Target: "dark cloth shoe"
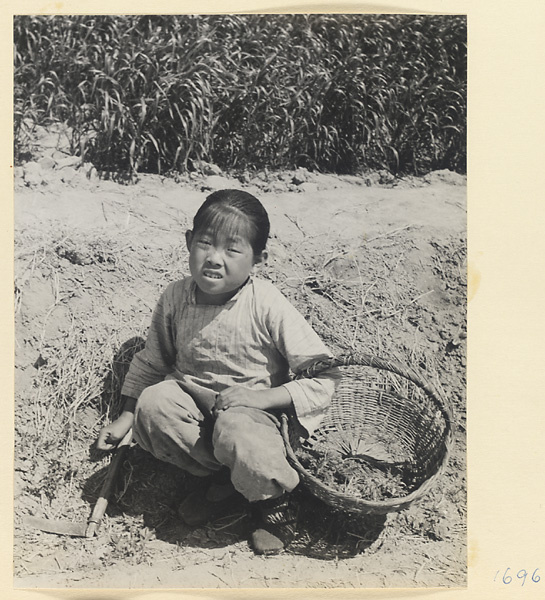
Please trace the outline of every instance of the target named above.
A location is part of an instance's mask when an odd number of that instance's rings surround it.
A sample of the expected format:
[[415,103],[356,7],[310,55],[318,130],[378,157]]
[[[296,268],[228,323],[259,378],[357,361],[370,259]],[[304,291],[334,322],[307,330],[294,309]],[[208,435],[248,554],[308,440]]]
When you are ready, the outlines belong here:
[[178,508],[178,516],[188,525],[192,527],[201,526],[219,517],[224,512],[231,508],[239,495],[234,488],[230,480],[223,475],[215,475],[206,478],[198,488],[190,493],[182,502]]
[[251,540],[252,546],[256,554],[271,555],[281,552],[285,547],[289,545],[295,536],[296,519],[289,505],[288,495],[286,494],[278,498],[257,502],[256,501],[255,506],[259,527],[252,533]]

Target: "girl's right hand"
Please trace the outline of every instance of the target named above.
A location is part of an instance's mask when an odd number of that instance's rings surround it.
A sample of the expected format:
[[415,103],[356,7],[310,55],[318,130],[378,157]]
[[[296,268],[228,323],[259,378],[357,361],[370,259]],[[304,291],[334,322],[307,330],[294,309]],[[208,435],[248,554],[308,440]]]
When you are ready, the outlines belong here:
[[96,443],[96,448],[99,450],[108,451],[114,449],[127,433],[132,426],[134,417],[133,413],[128,412],[124,412],[120,417],[100,430]]

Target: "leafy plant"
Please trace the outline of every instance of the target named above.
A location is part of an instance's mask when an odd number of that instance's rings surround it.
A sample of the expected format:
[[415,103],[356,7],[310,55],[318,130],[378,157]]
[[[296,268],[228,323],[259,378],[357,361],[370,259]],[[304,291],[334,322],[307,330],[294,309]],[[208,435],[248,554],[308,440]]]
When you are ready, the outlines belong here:
[[201,161],[211,161],[227,169],[307,167],[329,172],[354,173],[383,167],[396,174],[419,174],[441,168],[465,171],[466,31],[464,16],[384,15],[189,15],[173,16],[17,16],[14,21],[15,61],[15,131],[16,157],[21,159],[31,126],[56,120],[68,123],[73,132],[72,151],[93,162],[98,169],[153,172],[186,171],[197,167]]

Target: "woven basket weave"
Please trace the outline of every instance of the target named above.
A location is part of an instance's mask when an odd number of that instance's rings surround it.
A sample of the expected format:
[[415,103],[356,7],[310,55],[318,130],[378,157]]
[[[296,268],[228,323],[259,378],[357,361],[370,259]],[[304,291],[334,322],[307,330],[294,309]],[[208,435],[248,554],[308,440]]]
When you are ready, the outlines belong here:
[[[416,500],[425,495],[435,480],[445,468],[453,438],[451,409],[430,384],[425,382],[416,372],[395,362],[365,355],[336,358],[317,363],[297,375],[297,378],[315,377],[324,370],[335,368],[340,379],[332,401],[320,426],[310,438],[304,440],[298,436],[299,429],[293,416],[282,415],[281,430],[290,464],[298,471],[302,483],[316,496],[334,508],[354,513],[367,513],[382,514],[403,510]],[[327,486],[301,464],[297,453],[320,444],[327,446],[328,438],[337,440],[341,437],[345,446],[354,448],[361,443],[377,448],[380,444],[390,449],[380,457],[381,464],[388,469],[389,463],[410,483],[404,496],[370,500],[346,494]]]

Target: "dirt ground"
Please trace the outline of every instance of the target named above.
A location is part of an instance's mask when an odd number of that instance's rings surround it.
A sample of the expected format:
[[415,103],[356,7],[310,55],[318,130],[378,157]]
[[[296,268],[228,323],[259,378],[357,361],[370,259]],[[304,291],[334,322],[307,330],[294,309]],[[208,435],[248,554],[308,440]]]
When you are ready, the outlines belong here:
[[[15,421],[15,583],[16,587],[93,588],[436,587],[466,585],[466,478],[465,377],[466,357],[466,179],[451,172],[436,172],[422,178],[397,179],[384,172],[358,177],[317,175],[305,171],[228,175],[209,165],[190,177],[140,176],[136,183],[99,175],[90,165],[80,165],[66,154],[59,137],[40,132],[33,161],[15,169],[16,375]],[[97,537],[91,539],[62,537],[29,529],[22,524],[26,515],[85,522],[97,497],[109,459],[90,448],[102,424],[117,412],[120,379],[132,352],[142,341],[156,300],[167,283],[188,273],[184,234],[196,210],[210,190],[230,187],[244,188],[260,197],[271,218],[270,258],[260,274],[274,282],[301,311],[335,352],[357,350],[397,359],[414,367],[441,389],[453,408],[455,440],[448,467],[427,496],[407,510],[382,517],[351,517],[333,512],[302,490],[297,493],[300,538],[281,555],[265,558],[254,555],[247,542],[251,526],[247,505],[238,507],[217,521],[196,529],[187,528],[176,516],[176,506],[195,482],[173,467],[160,463],[135,446],[131,449]]]

